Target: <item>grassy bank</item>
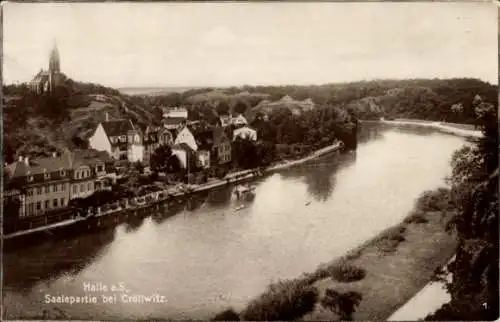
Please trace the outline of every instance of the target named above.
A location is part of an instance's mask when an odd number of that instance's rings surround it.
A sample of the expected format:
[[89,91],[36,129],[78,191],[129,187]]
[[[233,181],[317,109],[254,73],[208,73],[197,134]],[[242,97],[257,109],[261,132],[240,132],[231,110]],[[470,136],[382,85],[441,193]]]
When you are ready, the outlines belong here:
[[399,224],[386,230],[343,256],[325,264],[320,265],[315,272],[305,274],[295,279],[284,281],[271,285],[265,293],[255,299],[238,315],[242,320],[288,320],[292,319],[313,320],[333,320],[353,318],[355,320],[385,320],[395,311],[420,290],[433,276],[436,268],[445,264],[454,253],[456,242],[454,235],[446,231],[446,224],[453,214],[453,209],[449,202],[448,190],[441,189],[436,191],[424,193],[419,199],[413,211]]

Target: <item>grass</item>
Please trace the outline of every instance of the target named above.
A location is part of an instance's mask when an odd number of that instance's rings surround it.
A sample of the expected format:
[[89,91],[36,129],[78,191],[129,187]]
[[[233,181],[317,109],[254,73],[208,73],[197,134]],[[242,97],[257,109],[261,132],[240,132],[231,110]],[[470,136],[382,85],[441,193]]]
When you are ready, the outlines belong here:
[[298,279],[286,280],[271,284],[266,292],[257,298],[250,302],[240,315],[243,320],[260,321],[293,320],[300,318],[313,310],[318,299],[318,293],[317,289],[304,280]]

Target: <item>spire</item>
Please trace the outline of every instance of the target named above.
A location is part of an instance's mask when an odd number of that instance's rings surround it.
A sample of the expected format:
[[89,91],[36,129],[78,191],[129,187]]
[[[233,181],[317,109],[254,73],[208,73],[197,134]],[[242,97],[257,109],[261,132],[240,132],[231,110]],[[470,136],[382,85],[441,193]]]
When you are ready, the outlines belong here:
[[50,54],[49,61],[49,73],[53,73],[53,72],[57,73],[60,72],[60,61],[59,52],[57,46],[56,40],[54,38],[53,42],[53,46]]

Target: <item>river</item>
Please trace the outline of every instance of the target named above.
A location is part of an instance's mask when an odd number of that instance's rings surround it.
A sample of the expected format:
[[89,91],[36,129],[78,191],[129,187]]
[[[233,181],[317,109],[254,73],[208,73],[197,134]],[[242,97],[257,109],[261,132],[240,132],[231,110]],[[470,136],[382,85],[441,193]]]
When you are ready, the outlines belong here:
[[[62,241],[48,241],[32,247],[4,255],[4,312],[6,319],[41,317],[44,310],[68,319],[120,319],[131,318],[206,319],[230,306],[239,311],[251,299],[263,292],[269,283],[278,279],[295,277],[315,269],[318,265],[340,256],[389,226],[399,223],[413,207],[415,200],[423,191],[443,185],[443,179],[450,171],[449,162],[453,152],[465,143],[464,139],[423,129],[408,129],[364,123],[360,132],[357,153],[329,155],[263,179],[256,183],[256,199],[245,209],[234,211],[238,204],[228,187],[208,193],[190,210],[182,209],[122,225],[115,228]],[[154,293],[164,296],[163,303],[135,304],[122,302],[121,293],[116,291],[117,303],[102,304],[101,293],[95,291],[99,303],[59,304],[46,304],[46,295],[85,296],[83,283],[100,282],[107,285],[123,283],[130,295],[150,295]]]

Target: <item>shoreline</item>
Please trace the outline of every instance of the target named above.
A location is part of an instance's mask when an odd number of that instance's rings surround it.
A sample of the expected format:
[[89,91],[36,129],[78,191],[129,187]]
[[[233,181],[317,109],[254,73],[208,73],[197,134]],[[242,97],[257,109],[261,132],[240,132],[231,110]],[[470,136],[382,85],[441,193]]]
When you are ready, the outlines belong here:
[[[187,186],[189,191],[168,192],[169,188],[167,186],[163,191],[174,199],[190,195],[195,193],[208,191],[232,184],[243,182],[247,180],[251,180],[265,175],[269,175],[310,161],[327,154],[340,150],[343,146],[339,141],[333,144],[315,151],[309,155],[296,160],[286,161],[283,163],[273,165],[266,168],[261,172],[256,169],[251,169],[234,172],[229,174],[223,179],[218,179],[199,185],[191,184]],[[88,218],[77,217],[52,224],[33,228],[26,230],[22,230],[2,235],[2,240],[11,240],[19,237],[28,236],[35,233],[44,232],[48,232],[54,229],[73,226],[79,223],[86,221],[90,218],[98,218],[104,216],[119,216],[121,213],[129,211],[138,211],[144,208],[154,207],[165,202],[167,200],[156,200],[148,205],[139,206],[134,209],[129,208],[119,209],[114,212],[108,213],[104,213]]]
[[360,120],[361,123],[374,123],[396,125],[411,125],[430,128],[437,130],[440,132],[457,136],[469,139],[479,139],[484,136],[480,131],[476,130],[464,129],[467,124],[456,124],[441,122],[436,122],[414,119],[416,120],[404,119],[396,119],[394,120]]
[[[342,318],[336,314],[322,307],[319,300],[324,297],[327,289],[332,289],[338,292],[355,292],[360,294],[362,298],[359,305],[352,315],[353,320],[386,320],[408,304],[428,285],[435,273],[436,267],[443,267],[455,253],[457,243],[455,234],[446,231],[446,223],[454,214],[454,210],[441,204],[438,208],[424,211],[422,206],[418,203],[399,224],[389,227],[340,256],[318,266],[313,272],[306,272],[295,278],[283,282],[290,285],[304,285],[318,290],[318,300],[315,304],[313,310],[298,319],[303,321],[336,320]],[[342,267],[351,267],[355,269],[363,270],[364,274],[360,279],[352,281],[340,281],[333,278],[333,272]],[[268,289],[252,300],[257,301],[268,298],[258,305],[260,311],[265,311],[270,304],[269,297],[278,296],[273,302],[283,301],[280,297],[285,295],[271,294]],[[448,200],[443,195],[439,196],[437,190],[433,190],[441,200]],[[245,316],[249,304],[239,313]],[[299,297],[289,301],[302,301]]]

